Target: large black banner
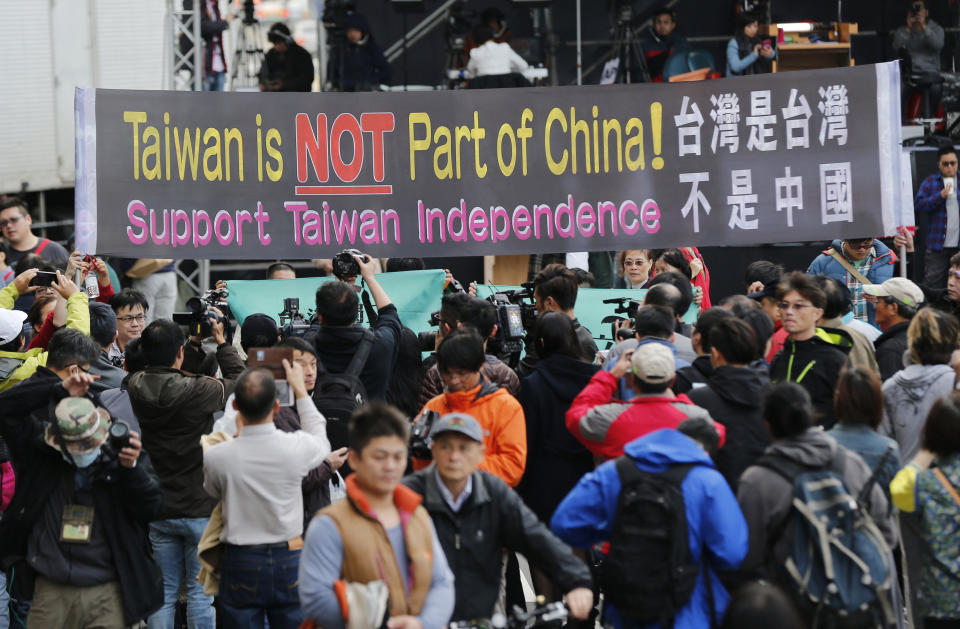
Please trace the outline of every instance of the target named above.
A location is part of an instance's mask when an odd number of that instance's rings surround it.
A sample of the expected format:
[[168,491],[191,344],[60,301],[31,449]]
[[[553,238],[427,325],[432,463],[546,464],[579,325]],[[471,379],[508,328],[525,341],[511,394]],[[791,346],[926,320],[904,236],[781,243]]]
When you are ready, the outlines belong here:
[[77,89],[77,246],[84,251],[138,257],[291,259],[325,257],[349,246],[380,256],[468,255],[801,241],[890,234],[899,221],[899,78],[896,64],[671,84],[359,94],[201,93]]

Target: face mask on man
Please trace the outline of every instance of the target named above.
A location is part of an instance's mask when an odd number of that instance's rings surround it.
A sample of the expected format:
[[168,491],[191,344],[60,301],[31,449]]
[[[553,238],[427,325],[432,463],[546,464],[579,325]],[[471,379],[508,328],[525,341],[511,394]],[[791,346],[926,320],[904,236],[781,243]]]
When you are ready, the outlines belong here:
[[70,463],[72,457],[72,462],[78,469],[86,468],[93,464],[100,455],[100,448],[95,449],[97,450],[82,454],[72,454],[69,456],[61,452],[64,460]]

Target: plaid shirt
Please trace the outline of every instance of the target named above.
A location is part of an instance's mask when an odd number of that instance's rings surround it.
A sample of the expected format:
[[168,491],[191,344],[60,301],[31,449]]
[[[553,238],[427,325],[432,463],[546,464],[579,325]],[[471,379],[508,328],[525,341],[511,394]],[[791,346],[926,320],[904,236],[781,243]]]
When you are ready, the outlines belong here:
[[928,213],[926,246],[927,250],[939,251],[943,249],[946,233],[947,220],[946,207],[946,202],[940,195],[944,187],[942,175],[936,174],[927,177],[921,184],[915,198],[915,211]]
[[[851,296],[854,317],[864,322],[869,323],[869,316],[867,303],[862,290],[863,284],[851,273],[845,273],[846,277],[846,285],[850,292]],[[871,247],[870,251],[859,268],[850,260],[844,254],[842,250],[838,252],[865,277],[866,277],[871,267],[876,260],[877,256],[875,247]]]

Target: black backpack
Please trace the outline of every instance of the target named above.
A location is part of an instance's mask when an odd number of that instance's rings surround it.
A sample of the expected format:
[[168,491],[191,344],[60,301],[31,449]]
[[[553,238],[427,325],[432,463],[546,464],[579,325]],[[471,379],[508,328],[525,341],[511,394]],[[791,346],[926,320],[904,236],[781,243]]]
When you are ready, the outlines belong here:
[[359,377],[366,363],[376,338],[372,331],[366,329],[353,357],[344,372],[335,374],[328,371],[319,358],[317,363],[318,375],[312,398],[317,409],[325,416],[327,433],[332,450],[348,446],[348,421],[354,410],[367,402],[367,392],[363,383]]
[[625,617],[639,624],[659,622],[662,627],[672,627],[675,615],[691,599],[699,574],[699,565],[693,562],[690,550],[686,513],[681,486],[693,464],[673,465],[661,474],[642,471],[628,455],[616,459],[616,467],[621,483],[609,551],[603,563],[600,581],[605,598]]

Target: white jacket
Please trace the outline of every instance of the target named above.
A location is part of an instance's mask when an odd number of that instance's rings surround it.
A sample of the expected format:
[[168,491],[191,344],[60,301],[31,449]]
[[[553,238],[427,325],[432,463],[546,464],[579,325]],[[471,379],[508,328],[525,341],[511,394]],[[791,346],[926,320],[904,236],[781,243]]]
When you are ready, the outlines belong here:
[[489,39],[486,43],[470,51],[470,59],[467,65],[467,74],[472,77],[507,74],[513,72],[521,72],[529,68],[528,63],[521,57],[506,43],[498,43]]

